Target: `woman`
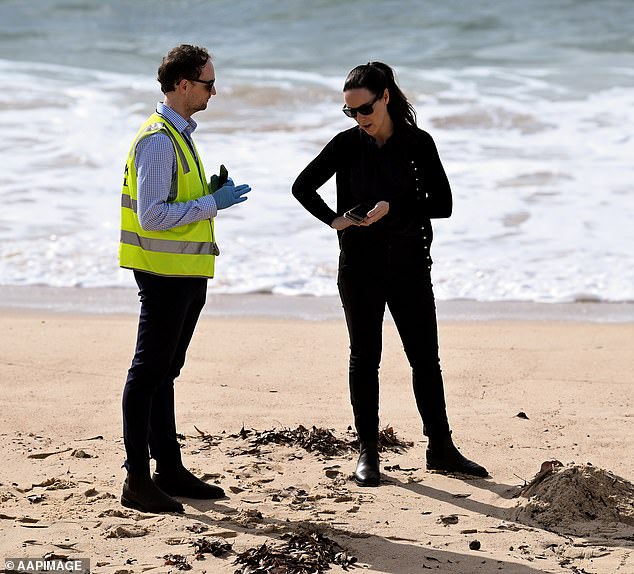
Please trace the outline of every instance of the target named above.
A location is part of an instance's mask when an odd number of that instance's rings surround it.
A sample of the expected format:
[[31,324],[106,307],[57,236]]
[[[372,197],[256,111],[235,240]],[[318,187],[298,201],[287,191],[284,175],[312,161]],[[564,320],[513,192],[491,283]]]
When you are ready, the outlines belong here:
[[[429,252],[432,240],[431,218],[445,218],[451,216],[452,200],[450,187],[431,135],[417,128],[415,111],[395,82],[393,70],[381,61],[355,67],[347,76],[343,90],[345,115],[356,120],[357,125],[336,135],[298,177],[293,186],[293,194],[310,213],[338,232],[340,248],[338,283],[350,339],[349,380],[351,401],[360,445],[360,455],[354,475],[357,484],[376,487],[380,481],[378,448],[379,424],[379,368],[382,345],[382,325],[386,303],[390,310],[412,369],[414,393],[423,424],[423,432],[428,438],[426,461],[427,469],[462,473],[483,477],[488,475],[486,469],[462,456],[453,444],[447,418],[439,357],[435,305],[430,274],[432,261]],[[317,190],[336,173],[337,211],[333,211],[318,194]],[[356,222],[342,214],[362,203],[370,204],[361,210],[361,220]]]

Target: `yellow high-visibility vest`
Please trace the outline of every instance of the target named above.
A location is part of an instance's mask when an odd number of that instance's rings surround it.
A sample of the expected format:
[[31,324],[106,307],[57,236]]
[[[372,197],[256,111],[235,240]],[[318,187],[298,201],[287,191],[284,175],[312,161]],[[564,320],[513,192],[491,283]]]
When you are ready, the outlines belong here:
[[141,127],[129,151],[125,169],[121,200],[121,234],[119,252],[120,267],[146,271],[158,275],[192,277],[213,277],[215,257],[219,252],[215,241],[213,220],[207,219],[160,231],[148,231],[141,227],[137,211],[137,174],[135,166],[136,147],[140,140],[160,131],[168,135],[175,149],[177,161],[177,192],[173,202],[184,202],[198,198],[209,193],[202,162],[197,161],[184,138],[164,117],[154,112]]

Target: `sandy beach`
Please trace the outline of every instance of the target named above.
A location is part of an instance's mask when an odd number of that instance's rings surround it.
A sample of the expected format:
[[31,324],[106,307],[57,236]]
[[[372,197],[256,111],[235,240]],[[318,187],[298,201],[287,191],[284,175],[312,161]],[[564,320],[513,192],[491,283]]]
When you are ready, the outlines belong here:
[[[386,323],[381,394],[381,423],[412,446],[382,453],[382,485],[364,489],[348,480],[357,458],[353,450],[329,456],[294,445],[260,441],[269,430],[326,429],[343,442],[354,438],[347,430],[352,421],[347,389],[347,336],[342,319],[309,320],[268,315],[204,316],[198,326],[183,373],[177,383],[177,420],[185,463],[198,474],[223,486],[228,496],[219,502],[185,500],[185,515],[151,515],[125,509],[118,502],[124,474],[120,406],[122,386],[134,346],[136,314],[61,313],[50,310],[0,307],[0,441],[4,458],[0,474],[0,554],[5,558],[53,555],[90,559],[93,573],[169,572],[184,569],[212,573],[249,572],[235,558],[249,549],[284,544],[286,535],[309,531],[326,537],[358,560],[351,571],[398,574],[496,572],[523,574],[542,572],[634,573],[634,493],[630,489],[634,468],[631,446],[634,434],[633,323],[548,320],[441,320],[441,352],[449,414],[456,444],[490,471],[489,479],[467,479],[425,471],[425,444],[411,391],[409,369],[392,323]],[[531,498],[520,494],[548,460],[563,463],[532,485]],[[230,544],[232,549],[217,557],[204,551],[205,541]],[[550,501],[538,490],[550,480],[550,489],[565,497]],[[587,501],[598,504],[603,510],[584,510]],[[330,572],[343,572],[345,567],[332,563]]]
[[[3,166],[0,184],[0,574],[21,571],[18,561],[47,561],[49,571],[82,559],[82,574],[206,573],[211,574],[427,574],[634,574],[634,173],[631,127],[634,123],[634,0],[488,2],[189,0],[176,2],[67,0],[0,1],[0,125]],[[300,202],[299,188],[317,192],[338,214],[354,198],[392,201],[384,235],[423,233],[437,305],[442,369],[452,438],[463,454],[491,472],[485,479],[427,471],[426,447],[405,354],[393,323],[386,313],[381,379],[381,485],[361,488],[352,479],[358,455],[348,388],[348,339],[337,285],[340,240],[318,199]],[[134,274],[120,266],[121,233],[173,226],[186,231],[177,244],[153,242],[159,235],[141,232],[171,274],[178,261],[196,259],[182,240],[196,239],[201,206],[205,218],[214,216],[213,240],[221,251],[183,371],[176,382],[176,423],[184,462],[197,476],[224,489],[226,498],[206,501],[182,499],[184,514],[147,514],[121,506],[125,451],[122,435],[122,392],[135,345],[139,307]],[[148,158],[127,166],[131,143],[160,101],[194,122],[180,151],[190,158],[172,181]],[[212,178],[224,165],[234,183],[252,188],[236,208],[216,195],[216,214],[207,199],[177,206],[202,194],[196,175]],[[165,76],[164,56],[181,43],[207,48],[214,66],[177,65]],[[401,93],[416,111],[414,123],[427,133],[411,140],[404,129]],[[379,276],[391,267],[392,254],[374,248],[366,270]],[[348,75],[368,61],[390,66],[399,89],[382,72]],[[359,140],[350,129],[356,126],[366,133]]]

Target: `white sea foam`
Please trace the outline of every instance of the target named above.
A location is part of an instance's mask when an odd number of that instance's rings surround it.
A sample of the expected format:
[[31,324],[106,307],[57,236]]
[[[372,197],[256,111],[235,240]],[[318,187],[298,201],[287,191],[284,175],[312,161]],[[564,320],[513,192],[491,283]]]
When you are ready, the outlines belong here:
[[[418,110],[419,124],[433,134],[455,193],[454,217],[435,223],[436,237],[433,249],[435,292],[439,299],[564,301],[581,300],[634,301],[634,227],[634,175],[632,134],[624,126],[634,125],[634,87],[627,82],[602,89],[576,89],[550,69],[473,67],[460,69],[399,69],[399,77]],[[15,87],[0,94],[1,157],[0,190],[3,212],[0,224],[0,283],[9,284],[132,286],[131,272],[117,268],[120,184],[125,155],[136,130],[160,97],[153,78],[0,60],[0,82]],[[237,183],[247,182],[254,188],[245,204],[221,212],[215,225],[222,252],[213,289],[222,292],[270,292],[284,294],[336,294],[337,235],[305,212],[289,193],[294,178],[334,134],[352,124],[342,115],[339,79],[301,71],[240,69],[219,76],[218,97],[196,118],[200,126],[195,136],[209,174],[224,162]],[[322,187],[323,197],[334,207],[334,182]]]

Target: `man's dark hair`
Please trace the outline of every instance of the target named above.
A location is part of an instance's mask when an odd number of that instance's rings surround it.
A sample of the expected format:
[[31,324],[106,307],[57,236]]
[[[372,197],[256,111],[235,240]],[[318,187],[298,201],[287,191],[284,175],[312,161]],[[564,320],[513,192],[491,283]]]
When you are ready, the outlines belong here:
[[173,91],[178,83],[183,79],[198,79],[203,68],[210,58],[208,51],[204,48],[185,44],[174,48],[164,57],[160,66],[159,66],[157,79],[160,83],[162,92],[167,93]]

